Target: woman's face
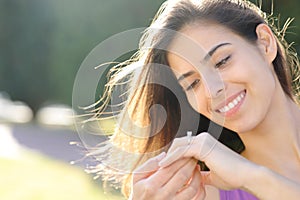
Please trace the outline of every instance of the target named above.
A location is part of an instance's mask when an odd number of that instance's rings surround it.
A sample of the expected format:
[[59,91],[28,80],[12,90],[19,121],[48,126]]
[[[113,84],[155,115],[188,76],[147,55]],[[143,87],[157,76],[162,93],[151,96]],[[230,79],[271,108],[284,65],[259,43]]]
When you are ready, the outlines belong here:
[[176,37],[171,44],[167,56],[168,61],[171,68],[185,92],[190,103],[193,108],[210,119],[228,128],[240,133],[252,130],[264,119],[270,107],[276,86],[275,74],[273,72],[272,62],[264,52],[264,42],[252,44],[223,26],[217,25],[207,25],[201,24],[187,27],[179,32],[185,37]]

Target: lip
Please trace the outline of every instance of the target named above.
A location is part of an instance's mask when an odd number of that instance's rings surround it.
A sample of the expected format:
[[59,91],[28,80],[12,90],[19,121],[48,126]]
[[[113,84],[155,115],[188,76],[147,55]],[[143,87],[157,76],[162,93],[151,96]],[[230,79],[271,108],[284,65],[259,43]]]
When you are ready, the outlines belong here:
[[[245,99],[247,92],[248,91],[244,90],[238,93],[231,96],[225,100],[225,101],[218,105],[216,109],[214,110],[218,113],[223,115],[227,117],[229,117],[236,113],[239,109],[240,107],[243,103]],[[243,92],[245,96],[244,96],[240,102],[234,106],[235,107],[226,112],[223,112],[223,113],[219,111],[219,110],[227,105],[235,99],[240,95],[242,94]]]

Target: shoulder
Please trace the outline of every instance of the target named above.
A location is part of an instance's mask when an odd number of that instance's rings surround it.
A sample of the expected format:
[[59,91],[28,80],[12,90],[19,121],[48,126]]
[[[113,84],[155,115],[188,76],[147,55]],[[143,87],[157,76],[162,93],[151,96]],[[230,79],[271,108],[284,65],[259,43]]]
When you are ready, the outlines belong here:
[[206,192],[206,196],[204,200],[220,200],[220,198],[219,189],[215,187],[207,185],[205,186]]

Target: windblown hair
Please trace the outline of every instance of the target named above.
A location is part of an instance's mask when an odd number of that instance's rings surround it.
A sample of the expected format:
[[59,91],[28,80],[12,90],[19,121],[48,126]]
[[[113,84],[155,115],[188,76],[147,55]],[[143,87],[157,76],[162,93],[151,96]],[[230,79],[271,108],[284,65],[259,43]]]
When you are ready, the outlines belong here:
[[[130,190],[130,178],[133,171],[136,167],[147,159],[166,149],[181,130],[179,125],[185,121],[181,117],[184,106],[191,114],[186,123],[197,115],[188,105],[185,95],[170,69],[159,67],[160,65],[169,66],[166,57],[168,47],[177,32],[188,26],[197,26],[199,22],[207,22],[221,25],[229,29],[254,45],[257,39],[256,28],[260,23],[268,24],[276,37],[278,49],[276,58],[273,62],[275,72],[286,95],[295,101],[298,101],[299,91],[299,67],[296,53],[284,38],[286,29],[292,20],[288,20],[281,29],[277,23],[277,19],[272,13],[268,15],[255,5],[245,0],[169,0],[162,5],[149,28],[144,33],[140,42],[139,51],[129,60],[116,66],[112,70],[113,75],[106,86],[106,92],[100,102],[104,103],[96,110],[95,119],[99,119],[105,110],[115,86],[126,80],[128,94],[125,102],[118,117],[118,122],[114,133],[109,140],[100,145],[96,154],[102,162],[92,171],[100,174],[105,181],[113,180],[122,184],[122,191],[125,196],[129,196]],[[236,134],[225,129],[219,140],[240,154],[244,148],[243,143]],[[166,120],[162,122],[163,113],[153,105],[159,105],[163,107],[166,113]],[[199,131],[204,129],[200,122]],[[165,83],[169,88],[163,86]]]

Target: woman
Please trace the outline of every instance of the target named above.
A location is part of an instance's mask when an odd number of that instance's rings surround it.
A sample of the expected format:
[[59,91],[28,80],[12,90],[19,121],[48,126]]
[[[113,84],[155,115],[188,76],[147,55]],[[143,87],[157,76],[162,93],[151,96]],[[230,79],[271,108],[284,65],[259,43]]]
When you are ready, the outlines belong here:
[[[109,91],[126,71],[133,71],[139,63],[144,66],[134,74],[131,94],[123,110],[119,126],[110,141],[112,145],[106,157],[108,165],[116,153],[111,150],[122,145],[126,152],[137,152],[138,156],[131,159],[133,173],[122,177],[124,194],[133,199],[276,199],[300,199],[300,132],[298,125],[300,118],[300,111],[297,103],[298,61],[283,38],[284,31],[280,31],[267,22],[269,18],[258,8],[247,1],[240,0],[225,0],[205,1],[180,0],[165,2],[153,22],[142,38],[140,51],[128,66],[121,69],[110,82]],[[244,146],[243,151],[237,150],[241,143],[232,145],[233,151],[211,135],[213,131],[195,133],[195,128],[191,126],[193,136],[178,137],[177,129],[182,136],[180,113],[187,112],[181,108],[181,100],[175,100],[179,88],[183,90],[187,100],[193,109],[220,125],[237,132]],[[156,103],[163,106],[167,115],[163,127],[160,107],[155,107]],[[210,170],[203,172],[197,164],[201,160]],[[148,160],[148,157],[163,151],[168,151]],[[170,67],[168,71],[160,65]],[[165,84],[173,88],[162,87]],[[136,128],[137,124],[141,127],[151,128]],[[110,147],[107,143],[105,150]]]

